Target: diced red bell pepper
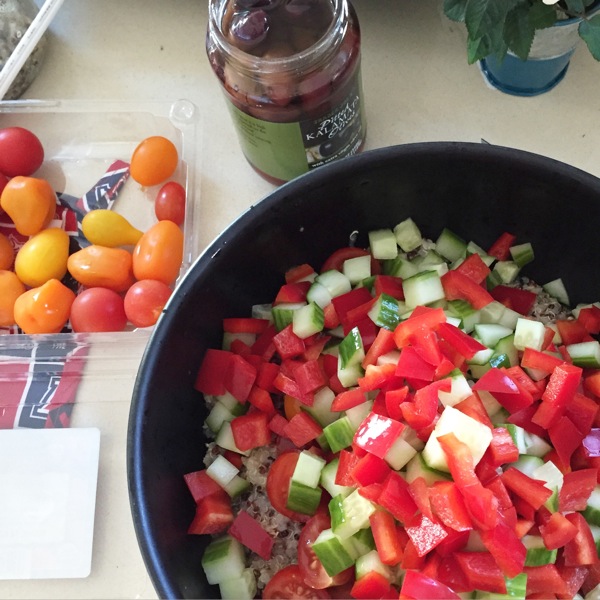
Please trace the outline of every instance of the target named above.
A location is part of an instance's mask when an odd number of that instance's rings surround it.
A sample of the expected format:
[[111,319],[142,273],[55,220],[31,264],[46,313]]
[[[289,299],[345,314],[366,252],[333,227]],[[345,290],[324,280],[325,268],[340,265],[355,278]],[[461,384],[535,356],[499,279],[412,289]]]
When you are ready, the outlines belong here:
[[418,556],[425,556],[446,538],[448,534],[444,526],[436,520],[431,520],[422,514],[418,514],[410,523],[405,525],[405,529],[416,550]]
[[[370,571],[355,581],[350,592],[351,597],[363,600],[378,599],[389,597],[391,586],[389,580],[380,573],[376,571]],[[395,595],[397,598],[397,591]]]
[[429,499],[434,512],[443,524],[448,528],[458,531],[468,531],[474,528],[463,498],[458,488],[454,482],[450,481],[439,481],[429,488]]
[[549,375],[553,371],[555,367],[559,366],[565,362],[564,360],[544,351],[540,351],[530,347],[526,347],[521,358],[521,362],[520,363],[523,368],[529,368],[541,371]]
[[532,397],[533,401],[540,399],[543,391],[531,378],[523,369],[519,364],[503,369],[506,374],[512,379],[519,388],[524,390]]
[[235,339],[231,340],[229,347],[230,351],[234,353],[242,356],[247,357],[251,354],[252,350],[250,345],[249,345],[241,339]]
[[424,359],[414,346],[408,346],[402,349],[398,362],[395,368],[395,374],[399,377],[406,377],[419,379],[430,382],[434,379],[436,369],[434,365]]
[[560,512],[556,512],[551,514],[544,523],[539,525],[539,530],[545,545],[547,549],[551,550],[560,548],[573,539],[577,533],[577,527],[572,523]]
[[524,388],[520,388],[518,384],[503,370],[498,368],[490,368],[474,385],[472,390],[484,390],[490,392],[506,410],[512,414],[525,408],[533,403],[533,397]]
[[453,269],[442,275],[441,280],[445,295],[447,300],[455,300],[459,299],[468,301],[476,310],[482,309],[493,301],[491,294],[481,285],[472,280],[471,278],[455,269]]
[[270,416],[275,415],[276,410],[272,399],[270,393],[263,389],[256,386],[253,386],[248,397],[248,402],[256,408]]
[[405,426],[399,421],[370,412],[359,426],[354,436],[354,444],[359,447],[383,459],[392,445],[404,430]]
[[404,292],[402,284],[402,279],[398,277],[387,275],[378,275],[374,278],[373,289],[376,297],[383,293],[384,293],[398,300],[404,300]]
[[269,325],[264,332],[259,335],[254,343],[251,347],[252,353],[261,356],[265,362],[272,359],[276,351],[273,341],[274,336],[277,334],[277,330],[274,325]]
[[569,464],[573,453],[580,445],[585,436],[577,428],[567,416],[561,416],[549,429],[549,437],[552,444],[562,463],[565,465]]
[[547,429],[557,421],[564,412],[568,404],[573,398],[580,384],[582,373],[582,369],[576,366],[567,364],[563,364],[556,367],[551,374],[546,387],[542,395],[542,401],[532,419],[532,421],[542,427]]
[[409,395],[409,390],[408,386],[402,386],[402,387],[385,391],[384,399],[387,412],[390,417],[399,420],[403,419],[403,414],[400,407],[403,402],[406,401]]
[[188,534],[202,535],[209,534],[217,534],[226,531],[229,526],[233,521],[234,517],[229,496],[225,493],[221,494],[213,494],[205,497],[197,503],[195,516],[188,529]]
[[546,487],[542,481],[534,479],[524,473],[513,467],[508,467],[501,475],[502,480],[505,485],[510,491],[523,499],[536,510],[540,508],[552,495],[553,491]]
[[560,574],[555,564],[547,564],[545,565],[530,567],[528,566],[524,567],[524,572],[527,576],[526,591],[527,598],[533,594],[544,594],[543,598],[549,598],[558,593],[561,597],[567,591],[565,583]]
[[189,490],[195,502],[197,503],[204,498],[213,494],[221,494],[224,490],[206,473],[206,469],[200,469],[200,470],[188,473],[184,475],[184,479]]
[[559,564],[558,569],[561,577],[565,585],[566,589],[565,594],[557,594],[557,597],[566,600],[570,600],[574,598],[585,581],[591,565],[579,566],[567,566],[563,564]]
[[367,398],[366,394],[361,388],[355,388],[346,390],[336,395],[332,403],[331,408],[332,412],[337,412],[344,411],[350,408],[352,408],[366,402]]
[[315,392],[327,384],[327,379],[321,365],[318,360],[308,360],[297,367],[294,372],[294,377],[301,391],[302,395],[306,395]]
[[510,247],[516,242],[516,236],[508,232],[503,232],[494,242],[490,247],[488,251],[489,255],[494,257],[498,260],[504,261],[510,257]]
[[413,570],[409,570],[405,573],[400,593],[401,597],[412,598],[416,600],[427,598],[428,599],[451,600],[460,598],[454,591],[444,584],[418,571]]
[[471,358],[479,351],[486,349],[486,347],[474,338],[464,332],[454,325],[447,323],[443,323],[438,326],[438,334],[449,344],[456,349],[456,351],[467,359]]
[[497,301],[520,314],[525,316],[529,314],[537,298],[536,294],[530,291],[515,287],[508,286],[500,284],[494,287],[490,292],[493,299]]
[[490,274],[491,270],[477,253],[473,253],[466,258],[456,269],[459,272],[465,275],[474,281],[475,283],[480,284],[485,281],[486,277]]
[[438,414],[439,396],[439,390],[449,392],[451,388],[451,380],[447,378],[441,380],[435,381],[417,390],[414,394],[412,401],[403,402],[400,407],[405,420],[409,426],[416,430],[420,430],[432,426]]
[[506,594],[506,587],[504,575],[491,554],[487,552],[471,552],[464,551],[456,553],[454,557],[465,577],[471,590],[478,590],[501,594]]
[[384,510],[376,510],[369,518],[371,529],[379,557],[384,564],[389,565],[396,565],[401,562],[403,555],[403,549],[394,517],[388,512]]
[[396,373],[396,368],[395,364],[385,363],[380,365],[367,365],[364,375],[358,379],[358,384],[361,390],[367,392],[379,389],[391,381],[394,377]]
[[596,335],[600,333],[600,308],[594,304],[588,307],[581,308],[577,317],[577,320],[581,323],[588,333]]
[[565,515],[566,519],[570,521],[575,526],[577,530],[575,537],[566,544],[563,551],[564,564],[567,566],[581,566],[597,564],[599,561],[594,539],[589,525],[581,513],[577,512],[573,512]]
[[308,281],[300,281],[296,282],[287,283],[281,286],[272,304],[276,305],[284,303],[298,303],[306,301],[306,296],[311,283]]
[[468,486],[481,483],[475,474],[473,457],[468,446],[457,438],[454,433],[448,433],[436,438],[445,454],[449,470],[456,485],[461,489]]
[[205,354],[197,374],[194,386],[195,389],[207,395],[223,395],[227,391],[225,385],[226,377],[229,370],[229,365],[233,354],[229,351],[214,349],[208,349]]
[[305,278],[309,278],[316,274],[312,266],[306,263],[304,263],[293,267],[287,270],[285,274],[285,279],[286,283],[292,283],[301,280]]
[[420,512],[432,521],[436,519],[432,509],[429,497],[428,490],[429,489],[424,477],[420,476],[412,480],[409,484],[409,490]]
[[571,319],[560,319],[556,321],[556,325],[563,344],[568,345],[585,341],[590,341],[593,339],[579,320]]
[[285,437],[285,428],[288,422],[288,421],[284,416],[279,413],[275,413],[269,421],[269,428],[272,432],[281,437]]
[[516,461],[519,457],[519,451],[512,438],[508,430],[504,427],[497,427],[492,430],[492,440],[489,449],[495,466],[499,466]]
[[370,364],[376,364],[379,357],[384,355],[396,349],[396,345],[394,339],[394,333],[386,328],[380,328],[375,339],[368,349],[362,362],[363,369],[365,368]]
[[274,387],[285,395],[295,398],[303,404],[309,406],[313,405],[314,399],[314,395],[310,394],[308,395],[302,394],[298,385],[295,380],[290,377],[280,370],[273,382]]
[[360,487],[358,489],[359,496],[360,495],[372,502],[377,503],[380,494],[383,487],[381,483],[375,483]]
[[415,332],[424,327],[428,327],[435,330],[440,324],[446,322],[446,316],[442,308],[431,308],[422,306],[414,310],[410,317],[400,322],[394,331],[394,340],[398,348],[402,348],[409,344],[410,338]]
[[403,477],[393,470],[384,482],[378,501],[379,505],[387,510],[397,519],[404,524],[410,522],[417,511],[417,506],[413,499],[409,489],[409,485]]
[[596,486],[597,476],[597,469],[591,468],[585,468],[565,473],[563,480],[563,484],[559,492],[559,510],[562,512],[577,511],[581,511],[585,510],[589,497]]
[[273,338],[273,342],[278,352],[282,359],[292,358],[301,355],[305,350],[305,342],[293,332],[293,326],[290,324],[276,334]]
[[529,406],[517,412],[510,414],[507,418],[507,422],[521,427],[527,431],[543,438],[547,436],[546,430],[533,422],[532,419],[539,406],[540,402],[536,401]]
[[343,449],[338,454],[339,459],[338,468],[336,474],[335,482],[337,485],[348,486],[354,486],[355,482],[351,474],[353,468],[357,464],[361,457],[351,450]]
[[410,337],[410,342],[420,357],[428,363],[437,369],[445,357],[439,346],[439,339],[436,333],[427,327],[422,327],[414,332]]
[[225,378],[225,389],[229,392],[240,402],[246,402],[257,376],[257,369],[246,359],[238,355],[232,355],[229,361],[229,366]]
[[[321,268],[321,272],[333,269],[343,272],[343,265],[346,260],[356,257],[370,255],[369,251],[353,246],[337,248],[324,262]],[[372,258],[371,263],[371,273],[374,275],[380,273],[380,266],[378,261]]]
[[344,327],[351,326],[350,329],[355,323],[355,319],[349,318],[348,315],[349,311],[373,300],[373,297],[367,287],[357,287],[350,291],[331,299],[341,323]]
[[332,337],[321,332],[305,339],[305,343],[306,349],[302,356],[306,361],[313,360],[319,360],[325,347]]
[[284,430],[285,434],[297,447],[301,448],[321,435],[323,431],[321,427],[310,415],[303,411],[301,411],[290,419]]
[[269,325],[269,321],[265,319],[237,317],[233,318],[223,318],[223,328],[224,332],[233,333],[243,333],[260,334],[264,332]]
[[362,486],[366,486],[375,483],[382,483],[386,478],[389,473],[391,468],[386,461],[371,453],[367,453],[365,456],[361,457],[351,471],[351,475],[355,482]]
[[513,528],[510,527],[503,518],[499,518],[494,528],[483,531],[480,534],[483,543],[492,555],[506,577],[513,578],[522,572],[525,562],[527,551],[523,543],[517,536]]
[[257,521],[244,510],[240,510],[237,514],[229,529],[228,533],[245,546],[265,560],[270,560],[272,555],[272,549],[274,541],[273,537],[263,528],[261,524]]
[[334,303],[329,303],[323,308],[324,316],[324,328],[330,330],[335,328],[340,325],[340,320],[335,309]]
[[257,371],[257,376],[255,381],[255,385],[260,388],[269,392],[275,392],[276,390],[273,383],[279,371],[279,364],[268,362],[262,362]]
[[498,509],[499,505],[499,501],[492,491],[479,482],[460,488],[469,515],[475,527],[481,531],[495,528],[499,515]]
[[[370,296],[370,299],[363,303],[349,310],[348,311],[345,316],[345,321],[341,321],[344,328],[344,333],[346,334],[355,326],[360,327],[365,320],[372,321],[368,315],[370,311],[376,302],[376,298]],[[355,288],[358,289],[367,289],[365,288]]]
[[464,399],[453,406],[458,410],[492,429],[493,425],[485,407],[478,393],[471,394]]
[[570,403],[566,406],[564,415],[570,419],[577,428],[584,436],[589,433],[600,410],[599,404],[593,399],[582,393],[576,392]]
[[254,411],[234,418],[231,422],[231,427],[234,440],[236,445],[239,450],[244,451],[267,445],[271,442],[271,431],[269,428],[269,417],[266,413],[259,411]]
[[498,500],[499,509],[503,511],[512,507],[514,505],[506,487],[497,472],[495,476],[485,483],[485,487],[491,491]]

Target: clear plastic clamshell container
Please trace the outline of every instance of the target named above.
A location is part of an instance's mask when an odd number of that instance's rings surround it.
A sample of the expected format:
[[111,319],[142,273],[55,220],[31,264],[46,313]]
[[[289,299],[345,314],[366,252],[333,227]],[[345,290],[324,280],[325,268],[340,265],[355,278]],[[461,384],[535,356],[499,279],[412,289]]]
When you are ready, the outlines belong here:
[[[199,111],[194,104],[186,100],[164,103],[149,102],[143,105],[124,102],[36,101],[0,102],[0,127],[19,126],[28,128],[38,136],[45,150],[44,164],[33,176],[48,179],[57,192],[80,198],[96,184],[114,162],[120,160],[128,163],[135,148],[146,137],[160,135],[170,139],[178,149],[180,161],[172,180],[178,181],[186,188],[186,214],[183,226],[185,245],[180,277],[185,273],[199,253],[198,227],[199,199],[196,171],[201,144]],[[51,392],[51,385],[76,388],[82,379],[91,378],[101,384],[116,384],[120,378],[134,378],[141,354],[149,336],[150,329],[132,329],[116,333],[62,333],[50,335],[27,335],[11,332],[5,328],[0,331],[0,428],[10,426],[2,420],[10,406],[25,396],[24,387],[34,386],[38,382]],[[134,226],[143,231],[155,223],[154,202],[160,185],[144,188],[129,177],[116,197],[111,209],[124,215]],[[60,395],[63,400],[70,397],[68,393]]]

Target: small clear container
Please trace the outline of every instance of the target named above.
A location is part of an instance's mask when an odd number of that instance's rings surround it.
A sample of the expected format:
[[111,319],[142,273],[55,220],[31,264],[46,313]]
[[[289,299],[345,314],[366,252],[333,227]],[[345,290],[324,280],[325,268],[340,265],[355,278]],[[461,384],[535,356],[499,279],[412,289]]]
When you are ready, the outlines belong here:
[[279,184],[329,162],[359,152],[363,146],[366,132],[360,72],[360,29],[356,13],[348,0],[210,0],[207,38],[207,52],[210,63],[221,83],[244,154],[256,171],[269,181]]
[[[33,0],[0,0],[0,70],[3,68],[30,26],[38,13],[38,8]],[[43,64],[45,56],[47,43],[46,34],[43,34],[21,67],[4,96],[5,101],[20,98],[37,76]]]

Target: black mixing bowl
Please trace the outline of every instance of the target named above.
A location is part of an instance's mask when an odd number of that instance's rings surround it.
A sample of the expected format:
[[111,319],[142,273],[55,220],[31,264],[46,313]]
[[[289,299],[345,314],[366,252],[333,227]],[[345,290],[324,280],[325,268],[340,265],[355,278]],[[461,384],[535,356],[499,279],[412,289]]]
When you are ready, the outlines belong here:
[[205,440],[201,429],[205,412],[201,395],[193,390],[194,378],[206,348],[220,346],[222,317],[248,316],[252,304],[269,302],[277,292],[287,268],[307,261],[317,268],[334,249],[348,245],[351,232],[358,231],[357,245],[365,247],[368,230],[391,227],[410,215],[426,236],[436,237],[444,226],[486,248],[505,230],[517,234],[519,242],[531,241],[537,256],[526,272],[541,284],[561,276],[574,304],[600,299],[600,279],[596,272],[600,250],[600,179],[556,161],[512,149],[470,143],[423,143],[375,150],[322,167],[279,188],[242,215],[202,254],[181,282],[154,331],[142,361],[133,395],[128,436],[128,475],[132,513],[142,554],[158,594],[167,598],[210,598],[218,595],[218,589],[207,586],[200,563],[206,536],[187,536],[186,530],[194,514],[194,504],[182,476],[201,467]]

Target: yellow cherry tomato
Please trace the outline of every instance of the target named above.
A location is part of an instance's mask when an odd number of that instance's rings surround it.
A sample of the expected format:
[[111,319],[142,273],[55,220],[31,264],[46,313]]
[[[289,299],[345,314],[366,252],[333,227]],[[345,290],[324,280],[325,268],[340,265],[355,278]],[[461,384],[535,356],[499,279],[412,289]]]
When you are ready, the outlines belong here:
[[46,227],[54,216],[56,208],[56,195],[51,185],[45,180],[32,177],[18,176],[10,179],[4,188],[0,197],[0,206],[10,217],[19,233],[26,236],[34,235]]
[[67,271],[67,262],[69,254],[69,236],[64,230],[56,228],[48,228],[31,237],[18,251],[15,260],[14,270],[21,281],[30,287],[38,287],[50,279],[62,279]]
[[17,299],[20,296],[26,291],[25,285],[22,283],[14,272],[6,270],[0,270],[0,326],[11,326],[15,324],[14,313],[14,306]]
[[87,287],[104,287],[119,292],[127,290],[134,281],[132,271],[132,254],[124,249],[107,247],[96,245],[90,245],[70,255],[67,264],[68,271],[78,282]]
[[172,176],[176,169],[178,164],[178,151],[174,144],[167,138],[160,136],[152,136],[145,139],[136,147],[131,158],[130,165],[130,173],[133,179],[143,186],[151,186],[159,184],[165,181]]
[[73,291],[68,288],[56,279],[51,279],[41,286],[26,291],[17,298],[14,305],[14,316],[16,324],[27,334],[51,333],[59,333],[68,321],[71,306],[76,296]]
[[103,209],[97,209],[87,213],[82,220],[81,225],[83,234],[91,244],[99,245],[109,247],[114,247],[131,245],[134,246],[139,240],[144,233],[131,225],[125,217],[111,210]]

